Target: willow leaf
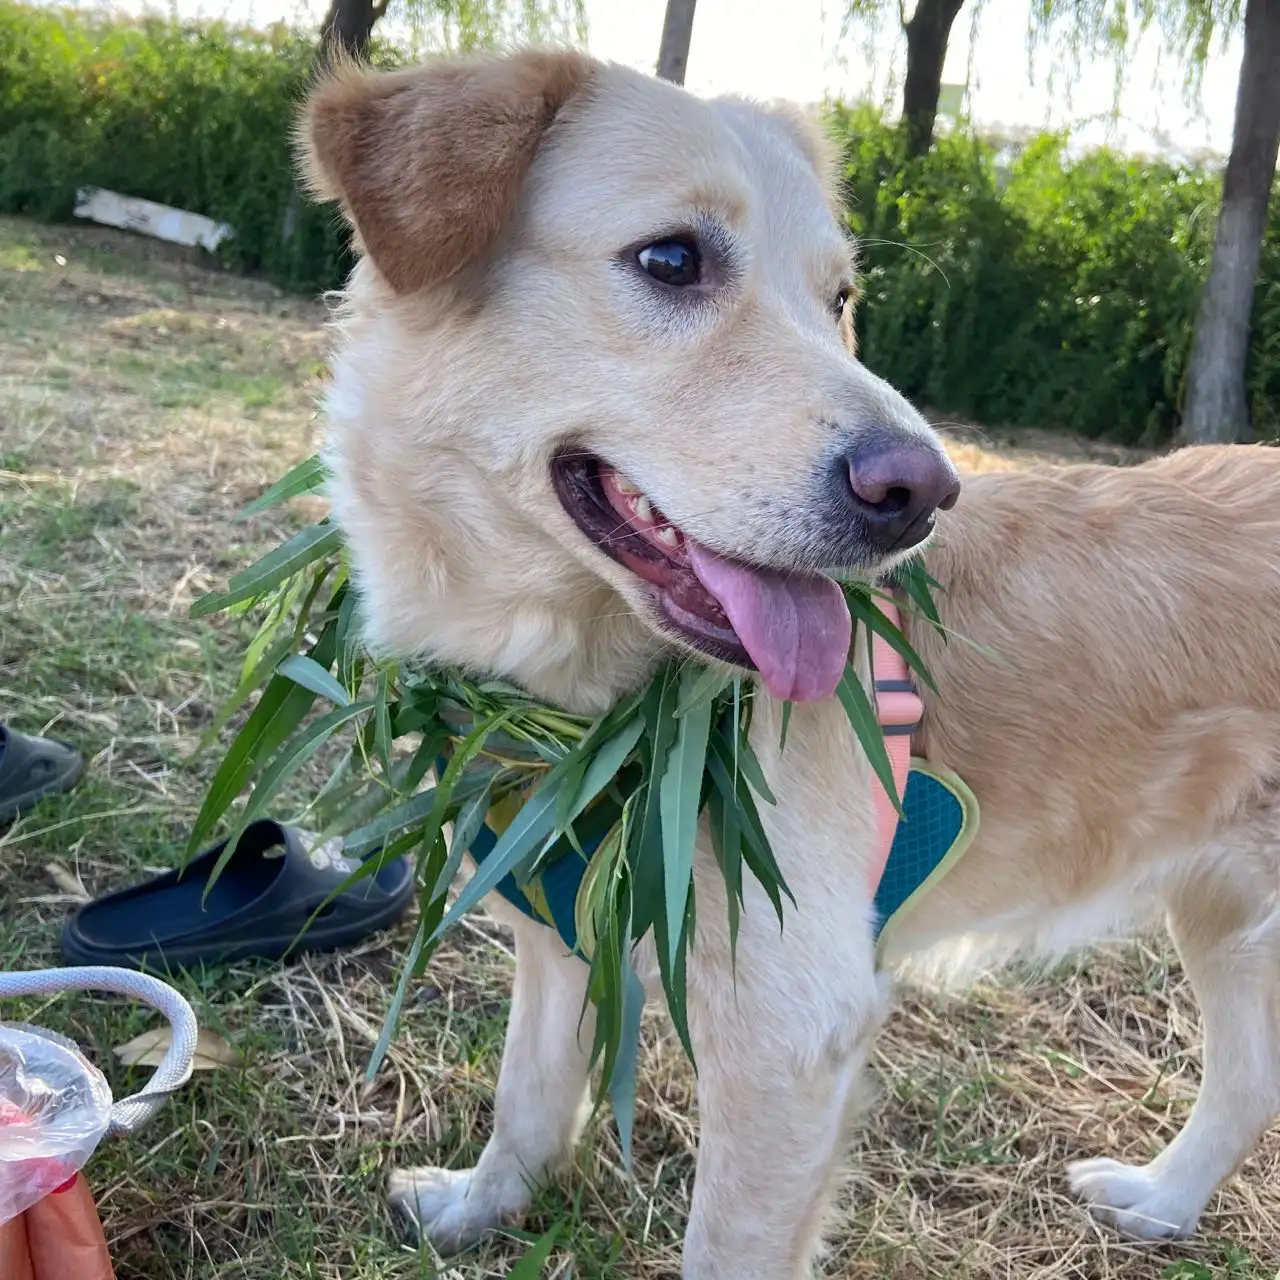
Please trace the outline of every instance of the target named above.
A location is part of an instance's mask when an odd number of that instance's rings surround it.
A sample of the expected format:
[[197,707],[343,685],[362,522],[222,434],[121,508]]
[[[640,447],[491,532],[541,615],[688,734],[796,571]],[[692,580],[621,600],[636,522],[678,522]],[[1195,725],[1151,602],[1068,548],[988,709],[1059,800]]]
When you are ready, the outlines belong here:
[[273,675],[279,662],[295,648],[295,637],[291,634],[278,638],[275,644],[265,653],[242,679],[236,688],[216,713],[214,719],[201,736],[199,749],[203,750],[215,739],[227,722],[245,703],[256,690]]
[[261,495],[238,512],[235,519],[244,519],[266,510],[292,498],[322,489],[329,475],[318,454],[312,455],[295,466]]
[[596,1030],[592,1051],[592,1066],[598,1061],[602,1063],[601,1080],[605,1087],[596,1097],[596,1111],[607,1093],[621,1049],[623,1004],[625,985],[626,956],[631,933],[630,899],[626,882],[626,861],[622,855],[620,838],[614,837],[601,849],[599,862],[600,904],[594,918],[594,943],[590,961],[588,992],[597,1008]]
[[678,718],[684,716],[692,709],[704,703],[713,703],[734,678],[732,670],[717,665],[703,668],[695,681],[688,687],[682,680],[680,688],[680,697],[675,713]]
[[318,748],[326,743],[341,726],[372,709],[373,703],[366,701],[338,708],[315,720],[293,738],[275,755],[264,769],[246,805],[241,821],[246,824],[259,816],[286,781],[311,757]]
[[561,782],[555,818],[554,835],[569,832],[571,842],[580,854],[584,856],[572,831],[573,810],[591,761],[590,753],[577,748],[556,770]]
[[[264,654],[278,647],[280,632],[290,621],[290,615],[302,597],[306,584],[304,576],[300,574],[278,587],[263,621],[246,649],[241,667],[241,680],[245,678],[258,666]],[[296,625],[289,626],[286,639],[294,641],[286,648],[296,648],[298,633]]]
[[338,675],[346,684],[353,697],[357,690],[354,675],[359,646],[355,620],[358,598],[354,590],[346,589],[339,604],[336,632],[337,664]]
[[493,850],[478,866],[475,874],[461,890],[449,911],[433,932],[430,940],[433,944],[456,920],[467,913],[510,872],[525,858],[532,854],[553,828],[557,789],[553,782],[547,782],[537,788],[499,838]]
[[[422,829],[420,843],[421,847],[417,870],[420,883],[423,887],[419,895],[420,919],[429,936],[437,927],[446,908],[447,894],[434,894],[427,891],[426,886],[435,886],[442,882],[449,857],[443,831],[438,827]],[[422,976],[431,953],[427,952],[421,956],[415,968],[415,976]]]
[[681,1044],[695,1073],[697,1065],[688,1024],[687,999],[687,957],[688,943],[693,933],[695,910],[695,896],[691,887],[683,919],[676,922],[676,944],[674,948],[674,959],[669,977],[664,983],[664,992],[667,998],[669,1014]]
[[633,1175],[633,1138],[637,1072],[642,1015],[645,999],[644,987],[631,965],[624,962],[624,972],[619,1049],[608,1083],[608,1091],[618,1131],[623,1166],[629,1177]]
[[768,785],[764,773],[745,733],[740,732],[736,740],[737,762],[739,772],[744,776],[755,792],[770,805],[776,805],[776,799]]
[[[712,703],[703,702],[694,705],[679,719],[677,731],[659,787],[663,845],[663,861],[666,916],[668,922],[683,920],[691,882],[703,779],[712,715]],[[691,667],[680,679],[681,694],[687,696],[697,684],[699,674]],[[677,930],[671,930],[668,939],[671,961],[674,969]]]
[[262,814],[268,804],[298,768],[345,723],[372,709],[372,703],[364,702],[337,709],[316,720],[281,749],[264,770],[229,839],[213,865],[203,892],[206,897],[233,856],[241,836],[248,825]]
[[[440,838],[456,793],[462,784],[466,771],[483,749],[488,738],[514,714],[514,709],[510,708],[491,716],[473,729],[454,751],[435,789],[435,800],[423,829],[423,846],[434,850]],[[439,873],[429,866],[423,882],[433,886]],[[426,900],[432,903],[436,900],[434,896]]]
[[651,927],[654,934],[661,982],[674,1028],[691,1061],[692,1051],[684,996],[679,987],[680,978],[677,964],[673,963],[672,952],[679,953],[679,920],[674,931],[668,928],[664,879],[664,855],[657,782],[651,774],[637,800],[638,818],[628,825],[626,853],[632,872],[632,937],[639,938]]
[[[403,796],[411,798],[415,790],[409,783],[410,772],[416,770],[417,756],[393,760],[390,776],[369,772],[367,756],[357,742],[349,754],[349,767],[361,771],[362,776],[339,788],[318,807],[319,816],[326,822],[325,836],[340,835],[350,840]],[[437,756],[434,751],[431,756],[432,763]]]
[[314,693],[277,676],[271,680],[245,724],[231,744],[211,782],[188,839],[187,856],[191,856],[203,846],[235,799],[253,775],[259,760],[267,756],[300,725],[316,699]]
[[[662,854],[660,795],[658,781],[664,773],[677,726],[674,713],[678,691],[678,680],[672,667],[667,665],[654,677],[639,707],[645,719],[647,731],[640,743],[646,780],[638,790],[641,794],[627,849],[632,872],[633,900],[633,930],[641,937],[662,911],[665,891]],[[669,974],[669,956],[661,946],[659,956],[665,982]]]
[[324,522],[309,526],[269,553],[248,569],[232,578],[227,591],[206,593],[191,605],[190,617],[200,618],[226,609],[233,605],[258,597],[291,577],[315,561],[338,550],[343,542],[342,533],[336,525]]
[[[410,759],[402,781],[393,782],[394,789],[400,793],[415,793],[429,770],[431,769],[449,740],[447,733],[437,726],[433,732],[424,733],[415,752]],[[397,762],[393,766],[393,775],[398,775]]]
[[385,1057],[407,993],[407,989],[427,944],[425,928],[419,924],[402,970],[391,1002],[365,1072],[366,1082],[372,1082]]
[[731,948],[731,962],[736,968],[736,948],[740,925],[740,915],[742,900],[742,835],[737,805],[727,802],[718,789],[713,788],[708,804],[708,814],[713,848],[725,885]]
[[564,819],[557,815],[557,831],[563,831],[610,783],[622,769],[635,748],[645,728],[644,720],[638,713],[601,746],[592,757],[575,792],[567,805],[563,806],[566,815]]
[[940,584],[929,575],[922,562],[916,559],[901,567],[897,574],[897,580],[902,589],[925,617],[939,632],[945,640],[947,632],[943,626],[933,596],[933,590],[943,590]]
[[283,676],[340,706],[351,705],[352,699],[348,692],[330,672],[309,656],[294,653],[279,663],[278,671]]
[[376,847],[390,835],[409,829],[426,818],[436,805],[436,788],[431,788],[380,814],[345,837],[345,845],[354,853],[362,853]]
[[923,660],[910,643],[903,631],[897,626],[873,603],[865,597],[847,592],[846,597],[851,612],[856,620],[861,622],[872,632],[880,634],[889,644],[936,694],[937,688]]
[[463,857],[471,848],[479,833],[490,806],[493,787],[496,775],[488,778],[484,786],[466,801],[454,820],[448,860],[435,884],[431,886],[432,898],[444,897],[455,878]]
[[708,757],[708,771],[714,785],[718,788],[726,803],[734,805],[742,836],[742,858],[769,896],[781,925],[783,921],[782,895],[788,897],[794,905],[795,900],[776,861],[748,786],[741,774],[732,773],[733,756],[723,734],[717,733],[711,738],[711,752]]
[[853,666],[848,664],[836,691],[859,744],[900,817],[904,817],[890,761],[877,715]]
[[392,671],[385,668],[378,673],[374,709],[374,747],[385,776],[391,773],[391,750],[392,746],[391,725],[391,687]]
[[743,678],[739,676],[734,680],[733,695],[733,716],[732,723],[734,727],[733,739],[734,747],[733,770],[735,778],[739,771],[738,753],[740,743],[745,739],[747,732],[747,725],[744,721],[744,705],[742,697]]

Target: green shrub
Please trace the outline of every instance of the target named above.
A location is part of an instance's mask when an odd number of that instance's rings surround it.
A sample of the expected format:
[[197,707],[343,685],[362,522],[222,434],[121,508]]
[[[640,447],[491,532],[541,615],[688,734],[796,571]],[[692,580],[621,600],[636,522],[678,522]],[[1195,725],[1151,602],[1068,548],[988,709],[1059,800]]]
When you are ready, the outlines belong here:
[[264,33],[150,18],[133,21],[101,14],[38,8],[0,0],[0,211],[54,219],[70,217],[78,186],[100,186],[202,213],[230,225],[236,234],[218,251],[229,266],[264,273],[283,284],[306,290],[339,284],[349,266],[345,239],[332,210],[300,202],[294,193],[289,126],[312,71],[314,44],[280,26]]
[[[1220,190],[1219,175],[1097,151],[1070,161],[1061,138],[1042,135],[1000,166],[994,145],[965,135],[940,139],[928,156],[905,162],[898,133],[870,110],[835,108],[830,117],[844,153],[850,226],[861,239],[865,274],[859,328],[866,363],[913,398],[954,414],[994,425],[1061,427],[1091,436],[1155,443],[1167,439],[1176,424],[1195,314],[1209,261]],[[1280,432],[1280,200],[1275,200],[1256,296],[1249,375],[1255,433],[1270,438]]]
[[[844,150],[850,226],[862,240],[865,291],[858,324],[865,362],[919,402],[990,425],[1044,425],[1133,442],[1166,440],[1177,419],[1196,307],[1208,264],[1220,186],[1218,175],[1101,152],[1069,160],[1061,139],[1047,135],[1003,158],[992,144],[963,134],[941,139],[927,156],[907,163],[898,133],[870,109],[836,107],[830,120]],[[218,250],[225,263],[307,291],[338,286],[350,265],[345,236],[332,210],[297,199],[289,137],[296,107],[313,71],[314,39],[278,26],[266,32],[44,8],[0,0],[0,211],[51,219],[70,217],[77,186],[98,185],[202,213],[231,225],[235,235]],[[1257,289],[1248,379],[1256,433],[1280,436],[1280,200],[1275,201]],[[394,61],[396,51],[382,47],[378,60]]]

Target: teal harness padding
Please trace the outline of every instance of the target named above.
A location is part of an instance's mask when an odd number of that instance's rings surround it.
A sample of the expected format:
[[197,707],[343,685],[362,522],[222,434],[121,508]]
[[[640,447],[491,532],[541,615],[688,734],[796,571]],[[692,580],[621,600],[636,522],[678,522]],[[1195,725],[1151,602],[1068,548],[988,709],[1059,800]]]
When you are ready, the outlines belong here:
[[[578,938],[575,915],[575,904],[590,858],[602,842],[603,836],[581,842],[586,860],[573,851],[548,863],[539,874],[539,881],[557,932],[571,953],[578,950]],[[496,886],[496,891],[505,899],[531,918],[545,925],[547,921],[536,910],[512,873],[508,873]],[[470,849],[471,856],[478,863],[483,862],[496,845],[498,837],[487,824],[481,827]]]
[[[977,805],[967,787],[953,775],[932,771],[924,761],[913,761],[903,799],[904,818],[899,820],[885,869],[875,895],[875,939],[911,900],[936,881],[963,855],[977,826]],[[539,874],[542,897],[559,936],[571,952],[579,950],[575,906],[590,859],[603,840],[603,835],[582,842],[585,859],[574,850],[546,865]],[[532,919],[548,923],[510,872],[495,887],[501,896]],[[487,824],[481,828],[470,850],[477,864],[491,853],[499,838]]]
[[964,855],[978,827],[978,805],[972,793],[954,773],[935,771],[924,761],[912,760],[902,804],[904,817],[898,822],[887,862],[874,898],[876,912],[874,935],[877,941],[888,925],[902,914],[905,908],[932,887]]

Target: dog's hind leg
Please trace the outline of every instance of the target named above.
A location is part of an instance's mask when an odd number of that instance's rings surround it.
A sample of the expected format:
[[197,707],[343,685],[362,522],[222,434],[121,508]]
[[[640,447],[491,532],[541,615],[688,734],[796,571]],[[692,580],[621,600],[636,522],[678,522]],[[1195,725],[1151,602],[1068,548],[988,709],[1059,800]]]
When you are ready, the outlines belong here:
[[442,1252],[456,1251],[495,1227],[518,1220],[530,1204],[532,1189],[568,1159],[587,1114],[588,1057],[594,1034],[593,1009],[582,1012],[589,967],[569,953],[555,931],[508,910],[502,915],[515,931],[516,968],[510,1016],[496,1094],[493,1133],[474,1169],[454,1171],[431,1167],[395,1170],[390,1179],[390,1201]]
[[1258,860],[1270,869],[1250,885],[1230,884],[1221,863],[1218,875],[1202,877],[1182,888],[1169,904],[1169,925],[1200,1007],[1205,1033],[1203,1081],[1191,1117],[1173,1142],[1149,1163],[1140,1167],[1109,1159],[1086,1160],[1069,1168],[1070,1183],[1099,1216],[1132,1237],[1152,1239],[1191,1235],[1215,1188],[1251,1154],[1261,1136],[1280,1111],[1280,885],[1275,882],[1275,861],[1268,857]]

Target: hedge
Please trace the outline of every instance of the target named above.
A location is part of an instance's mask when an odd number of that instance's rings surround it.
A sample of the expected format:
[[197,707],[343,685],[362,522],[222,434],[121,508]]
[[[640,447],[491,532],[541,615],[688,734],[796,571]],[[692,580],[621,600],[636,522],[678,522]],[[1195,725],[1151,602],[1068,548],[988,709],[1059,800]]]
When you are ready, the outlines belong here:
[[[829,119],[845,150],[849,226],[861,238],[865,291],[858,320],[865,361],[918,402],[993,426],[1044,425],[1131,442],[1165,441],[1176,425],[1194,314],[1207,267],[1220,188],[1218,174],[1101,151],[1071,160],[1061,138],[1044,135],[1011,153],[964,133],[941,139],[926,157],[907,162],[896,130],[869,109],[835,107]],[[0,0],[0,211],[57,220],[70,217],[77,186],[98,185],[203,213],[232,225],[235,235],[218,251],[227,264],[305,291],[337,286],[350,266],[344,237],[332,211],[298,201],[293,185],[289,136],[294,110],[313,72],[313,39],[278,26],[266,32],[34,7]],[[1248,379],[1256,435],[1280,435],[1280,201],[1275,201],[1257,294]],[[383,48],[375,56],[392,62],[396,51]]]
[[[940,139],[928,155],[910,163],[902,158],[898,134],[868,110],[836,108],[831,119],[844,146],[849,225],[862,238],[866,271],[859,326],[866,362],[913,398],[986,424],[1055,426],[1132,443],[1166,441],[1176,425],[1194,319],[1208,267],[1221,188],[1220,174],[1098,150],[1070,160],[1064,138],[1043,134],[1005,160],[990,142],[963,135]],[[1280,433],[1280,200],[1272,200],[1270,227],[1258,280],[1248,375],[1255,434],[1268,439]]]
[[349,266],[344,238],[332,211],[300,201],[294,193],[289,123],[310,78],[314,44],[280,26],[264,33],[230,29],[221,24],[178,23],[158,18],[126,20],[99,13],[37,8],[0,0],[0,211],[57,220],[71,217],[77,186],[100,186],[202,213],[229,224],[236,233],[220,253],[231,268],[265,273],[282,284],[302,289],[323,289],[339,283]]

